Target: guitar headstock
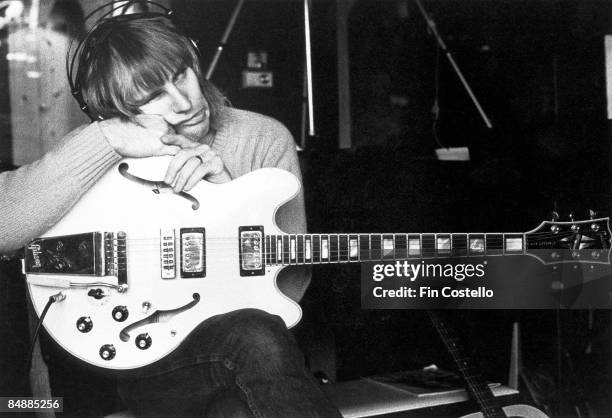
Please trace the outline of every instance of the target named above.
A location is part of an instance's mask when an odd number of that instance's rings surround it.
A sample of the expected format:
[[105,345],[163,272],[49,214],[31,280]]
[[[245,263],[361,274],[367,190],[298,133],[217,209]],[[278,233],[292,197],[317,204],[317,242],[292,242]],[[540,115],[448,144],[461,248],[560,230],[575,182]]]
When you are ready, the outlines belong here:
[[611,246],[611,232],[608,217],[577,221],[573,220],[562,222],[556,220],[544,221],[535,229],[525,233],[527,253],[535,256],[546,264],[569,262],[610,263],[609,255]]

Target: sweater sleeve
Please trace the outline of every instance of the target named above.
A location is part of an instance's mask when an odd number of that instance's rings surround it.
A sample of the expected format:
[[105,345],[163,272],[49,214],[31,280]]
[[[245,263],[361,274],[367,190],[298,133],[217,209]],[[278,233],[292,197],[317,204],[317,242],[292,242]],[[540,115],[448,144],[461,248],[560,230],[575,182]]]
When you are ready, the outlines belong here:
[[57,222],[71,207],[113,164],[121,159],[106,140],[96,122],[86,126],[78,128],[67,135],[55,147],[39,160],[13,171],[0,173],[0,251],[7,251],[20,248],[32,239],[42,234]]
[[[274,133],[274,139],[263,158],[263,167],[277,167],[290,172],[298,178],[302,186],[298,194],[293,199],[282,206],[277,213],[276,221],[281,230],[288,233],[297,234],[306,233],[307,229],[303,187],[301,173],[295,143],[291,133],[279,122],[271,131]],[[281,271],[277,280],[280,289],[288,296],[297,301],[301,300],[310,283],[311,277],[311,269],[303,266],[290,266]]]

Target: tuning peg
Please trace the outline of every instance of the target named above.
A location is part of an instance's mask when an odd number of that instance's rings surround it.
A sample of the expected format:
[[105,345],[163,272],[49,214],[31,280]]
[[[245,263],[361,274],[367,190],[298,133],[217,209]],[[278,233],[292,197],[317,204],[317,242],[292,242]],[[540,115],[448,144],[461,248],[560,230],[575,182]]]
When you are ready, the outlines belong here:
[[591,209],[590,208],[587,212],[587,216],[592,220],[596,217],[597,213],[597,212]]
[[549,214],[550,217],[552,222],[556,222],[559,218],[559,216],[558,212],[554,211],[551,211]]
[[571,222],[575,222],[575,215],[573,211],[571,211],[570,213],[569,211],[568,218],[569,218]]

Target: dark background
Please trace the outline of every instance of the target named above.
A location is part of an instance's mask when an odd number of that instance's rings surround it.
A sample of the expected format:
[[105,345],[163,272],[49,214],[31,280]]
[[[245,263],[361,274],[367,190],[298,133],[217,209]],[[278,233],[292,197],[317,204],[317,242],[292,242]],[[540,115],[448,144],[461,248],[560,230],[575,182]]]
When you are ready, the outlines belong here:
[[[555,209],[565,218],[571,210],[581,219],[589,208],[607,217],[611,206],[610,163],[611,124],[606,118],[603,34],[612,34],[612,3],[607,1],[501,0],[463,0],[423,1],[495,128],[487,129],[443,55],[436,59],[436,45],[415,5],[408,1],[408,16],[399,15],[395,1],[356,0],[349,18],[353,148],[338,150],[335,20],[335,7],[332,1],[314,0],[312,11],[312,29],[315,113],[318,135],[309,139],[301,156],[310,232],[521,232],[533,229]],[[457,328],[489,380],[507,382],[511,323],[519,319],[523,334],[523,360],[537,393],[557,416],[576,416],[574,406],[585,402],[602,417],[612,409],[611,348],[610,312],[595,311],[590,329],[588,311],[455,311]],[[361,311],[358,266],[315,268],[312,285],[304,300],[305,320],[296,331],[302,341],[317,341],[315,349],[304,343],[307,353],[322,351],[327,374],[340,380],[422,367],[434,363],[449,370],[455,368],[423,311]],[[303,66],[302,1],[247,1],[212,79],[226,93],[235,107],[250,109],[276,117],[290,128],[296,139],[300,138]],[[69,359],[49,342],[47,348],[55,394],[75,400],[71,414],[82,415],[115,409],[112,379],[89,380],[90,372]],[[235,2],[194,0],[174,3],[175,14],[192,36],[199,39],[206,68],[228,20]],[[243,89],[240,82],[248,50],[267,50],[276,85],[271,89]],[[437,132],[442,145],[470,147],[471,160],[467,162],[442,162],[434,159],[433,109],[437,72],[440,110]],[[20,306],[7,308],[0,330],[22,351],[14,324],[24,320]],[[5,283],[0,295],[19,294],[17,278]],[[18,371],[19,360],[6,363]],[[3,394],[12,384],[7,379]],[[83,388],[82,381],[94,382]]]

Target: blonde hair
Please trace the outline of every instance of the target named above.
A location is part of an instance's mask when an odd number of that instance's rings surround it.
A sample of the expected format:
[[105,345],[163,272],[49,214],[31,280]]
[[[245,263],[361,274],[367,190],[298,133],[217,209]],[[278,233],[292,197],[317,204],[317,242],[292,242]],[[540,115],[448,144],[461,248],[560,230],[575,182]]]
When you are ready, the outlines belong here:
[[192,41],[181,33],[167,18],[158,15],[152,16],[125,15],[118,18],[112,18],[99,24],[87,37],[83,45],[77,75],[82,96],[92,117],[105,119],[115,117],[129,119],[139,113],[137,99],[159,89],[176,74],[188,67],[192,69],[198,77],[200,87],[210,109],[210,121],[212,129],[217,129],[221,110],[226,103],[226,99],[216,87],[203,78],[198,55]]

